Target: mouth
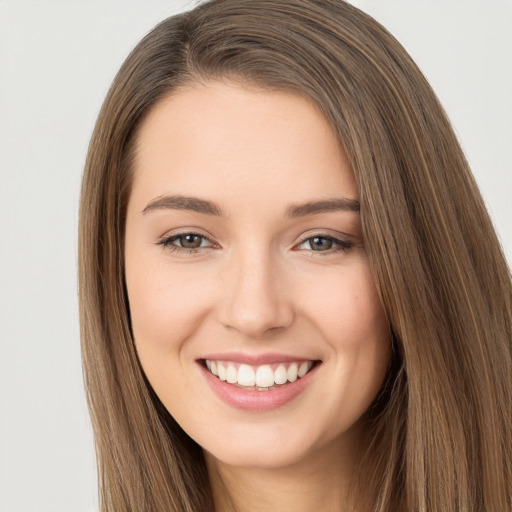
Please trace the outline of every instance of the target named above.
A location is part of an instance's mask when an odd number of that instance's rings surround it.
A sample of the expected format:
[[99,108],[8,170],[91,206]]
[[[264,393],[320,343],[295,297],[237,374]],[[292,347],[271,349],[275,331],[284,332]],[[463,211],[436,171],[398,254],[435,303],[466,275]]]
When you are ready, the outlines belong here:
[[269,391],[277,389],[304,377],[321,361],[307,360],[280,362],[270,364],[252,365],[226,360],[219,360],[203,359],[202,363],[209,373],[216,377],[221,381],[242,389],[254,391]]
[[296,400],[305,393],[315,379],[322,361],[295,357],[289,355],[270,353],[250,356],[242,353],[207,355],[197,360],[208,386],[220,400],[229,406],[247,412],[260,412],[276,410]]

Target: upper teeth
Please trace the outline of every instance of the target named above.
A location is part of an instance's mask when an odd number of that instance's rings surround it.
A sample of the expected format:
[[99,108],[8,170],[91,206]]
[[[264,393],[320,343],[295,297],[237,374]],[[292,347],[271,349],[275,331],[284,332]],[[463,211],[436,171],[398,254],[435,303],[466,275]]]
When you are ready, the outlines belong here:
[[256,386],[262,388],[266,388],[285,383],[288,381],[293,382],[302,377],[312,368],[313,361],[281,363],[270,365],[253,366],[226,361],[218,361],[206,360],[206,365],[209,371],[220,379],[229,383],[250,387]]

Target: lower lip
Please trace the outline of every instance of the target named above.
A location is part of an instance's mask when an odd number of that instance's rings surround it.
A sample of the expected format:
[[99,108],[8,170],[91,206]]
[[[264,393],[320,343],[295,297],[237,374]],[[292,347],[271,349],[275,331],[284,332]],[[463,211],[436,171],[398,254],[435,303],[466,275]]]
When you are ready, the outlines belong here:
[[264,391],[251,390],[238,387],[221,380],[206,369],[202,363],[198,363],[206,380],[212,389],[221,400],[230,406],[241,410],[257,412],[274,410],[284,405],[292,400],[300,394],[307,387],[314,377],[316,371],[320,365],[316,364],[313,367],[304,377],[297,379],[294,383],[289,382],[272,390]]

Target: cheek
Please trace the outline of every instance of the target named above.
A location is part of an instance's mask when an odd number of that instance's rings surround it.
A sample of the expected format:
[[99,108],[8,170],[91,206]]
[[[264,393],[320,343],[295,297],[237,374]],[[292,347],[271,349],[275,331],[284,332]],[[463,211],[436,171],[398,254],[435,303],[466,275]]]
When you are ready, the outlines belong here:
[[358,264],[331,274],[328,285],[324,285],[325,281],[318,283],[311,282],[308,286],[304,287],[302,293],[308,296],[307,300],[310,317],[333,345],[356,349],[379,340],[388,338],[389,329],[384,310],[381,304],[368,266],[364,261]]
[[[331,411],[351,411],[349,420],[353,421],[362,414],[372,402],[381,387],[386,374],[391,356],[391,343],[388,323],[367,265],[361,265],[336,274],[328,289],[322,293],[318,291],[311,295],[310,308],[310,317],[328,345],[330,354],[329,360],[332,364],[330,375],[331,382],[319,399],[331,404]],[[332,389],[337,389],[339,393],[333,393]]]
[[[188,404],[186,398],[189,393],[187,379],[183,378],[189,368],[182,361],[183,347],[188,339],[193,335],[197,326],[201,322],[199,303],[201,299],[200,284],[189,280],[183,280],[183,272],[172,272],[164,264],[151,266],[147,260],[145,266],[140,259],[132,267],[127,257],[126,278],[133,336],[137,354],[144,372],[155,392],[170,411],[179,415],[183,413],[184,404]],[[190,412],[191,408],[190,404],[184,409]]]
[[185,339],[198,323],[204,311],[204,303],[208,298],[204,292],[204,282],[190,279],[183,279],[183,272],[172,272],[164,266],[156,266],[148,269],[143,273],[139,272],[137,267],[132,274],[127,264],[127,285],[133,332],[138,344],[149,344],[162,347],[171,345],[181,339]]

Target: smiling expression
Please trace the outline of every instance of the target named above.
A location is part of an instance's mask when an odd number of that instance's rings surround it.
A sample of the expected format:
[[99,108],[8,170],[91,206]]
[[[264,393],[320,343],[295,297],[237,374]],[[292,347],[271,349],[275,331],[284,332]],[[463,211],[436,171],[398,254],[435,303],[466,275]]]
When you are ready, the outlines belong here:
[[344,151],[326,120],[312,103],[297,93],[269,91],[221,82],[213,82],[179,89],[156,105],[144,121],[138,133],[134,163],[134,179],[127,212],[125,247],[126,279],[134,341],[144,372],[159,398],[181,427],[216,459],[230,464],[261,467],[282,467],[306,458],[316,451],[341,446],[377,394],[385,376],[390,356],[389,328],[374,285],[362,239],[357,187]]

